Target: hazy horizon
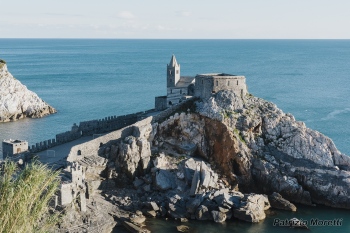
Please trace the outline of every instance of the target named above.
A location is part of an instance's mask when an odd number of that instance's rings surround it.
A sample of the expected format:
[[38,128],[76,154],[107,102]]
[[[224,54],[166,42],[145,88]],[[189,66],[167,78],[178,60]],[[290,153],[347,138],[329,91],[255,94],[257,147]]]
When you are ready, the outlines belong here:
[[106,0],[99,2],[89,0],[59,1],[38,0],[32,1],[14,0],[1,3],[2,11],[0,18],[0,38],[32,38],[117,39],[350,39],[350,31],[346,29],[350,19],[348,12],[350,1],[340,0],[332,2],[325,0],[298,0],[292,1],[270,0],[263,1],[253,0],[242,1],[232,0],[223,0],[214,2],[207,0],[200,0],[187,1],[183,0],[171,1],[152,0],[143,2],[134,0],[124,1]]

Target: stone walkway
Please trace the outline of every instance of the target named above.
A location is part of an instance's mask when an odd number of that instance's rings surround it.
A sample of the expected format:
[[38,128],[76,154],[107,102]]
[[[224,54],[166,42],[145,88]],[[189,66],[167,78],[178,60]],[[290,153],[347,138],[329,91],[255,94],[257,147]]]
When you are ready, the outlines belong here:
[[91,136],[85,136],[73,141],[56,146],[44,151],[36,153],[38,154],[40,163],[41,162],[50,165],[52,165],[56,163],[60,163],[65,162],[65,159],[68,155],[72,147],[79,144],[86,142],[93,139],[93,137]]

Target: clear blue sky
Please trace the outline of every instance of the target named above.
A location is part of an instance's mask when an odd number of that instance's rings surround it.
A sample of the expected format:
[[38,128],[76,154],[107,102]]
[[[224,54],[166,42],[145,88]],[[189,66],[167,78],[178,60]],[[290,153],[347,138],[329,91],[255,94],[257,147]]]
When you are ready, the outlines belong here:
[[350,0],[344,0],[209,0],[83,0],[5,0],[0,0],[0,38],[176,38],[198,38],[202,39],[221,38],[225,39],[258,38],[314,38],[318,39],[327,38],[350,39]]

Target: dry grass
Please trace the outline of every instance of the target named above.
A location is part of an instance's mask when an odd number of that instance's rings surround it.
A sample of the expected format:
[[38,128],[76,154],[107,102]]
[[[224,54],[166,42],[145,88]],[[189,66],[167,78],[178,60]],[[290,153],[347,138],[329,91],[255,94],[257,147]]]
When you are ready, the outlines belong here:
[[0,168],[0,217],[1,221],[0,228],[0,232],[12,233],[23,232],[46,232],[58,222],[59,218],[58,214],[49,214],[49,208],[48,203],[53,196],[57,189],[59,184],[58,172],[53,171],[47,168],[47,166],[36,162],[28,165],[22,170],[18,170],[16,164],[7,160]]

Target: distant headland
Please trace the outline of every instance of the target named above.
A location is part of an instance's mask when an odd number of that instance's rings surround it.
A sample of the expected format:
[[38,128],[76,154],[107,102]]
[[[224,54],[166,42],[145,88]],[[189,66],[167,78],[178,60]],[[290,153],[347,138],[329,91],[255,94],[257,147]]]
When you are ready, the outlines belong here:
[[5,61],[0,59],[0,101],[1,99],[0,108],[0,122],[16,121],[16,120],[28,117],[31,118],[39,118],[51,114],[56,113],[56,110],[41,99],[38,95],[31,91],[24,85],[18,80],[14,78],[8,70],[7,66]]

